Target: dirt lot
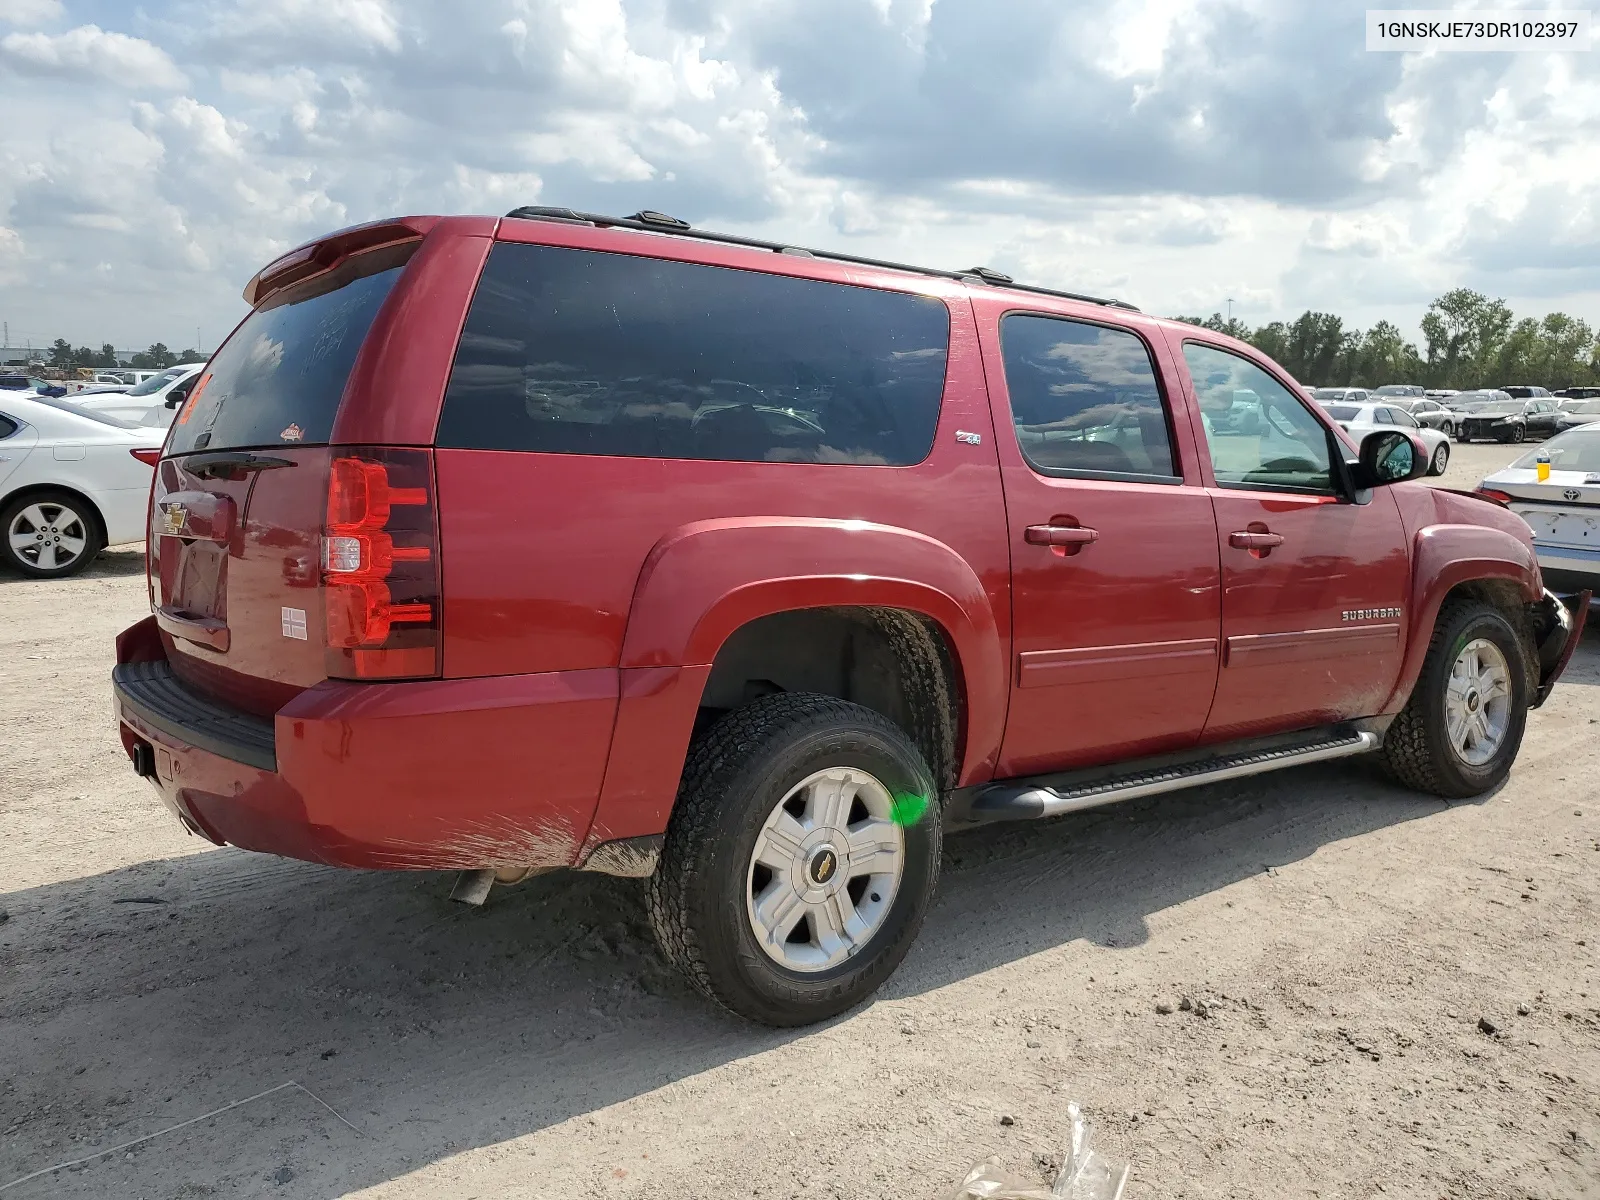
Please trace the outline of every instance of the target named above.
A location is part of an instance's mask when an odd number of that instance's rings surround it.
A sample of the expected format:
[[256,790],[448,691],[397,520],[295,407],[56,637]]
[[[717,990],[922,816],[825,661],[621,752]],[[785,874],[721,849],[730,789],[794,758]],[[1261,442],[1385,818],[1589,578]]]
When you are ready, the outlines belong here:
[[[911,957],[874,1004],[822,1028],[788,1034],[756,1029],[708,1010],[660,963],[641,919],[637,885],[598,877],[539,879],[472,912],[446,903],[447,876],[350,873],[208,847],[184,834],[130,770],[110,728],[107,679],[113,634],[146,611],[139,554],[119,550],[81,579],[54,585],[0,581],[0,720],[0,1088],[0,1190],[13,1178],[237,1105],[135,1148],[5,1190],[4,1196],[716,1197],[936,1198],[984,1154],[1041,1180],[1062,1146],[1070,1099],[1086,1105],[1104,1149],[1134,1164],[1128,1197],[1592,1197],[1600,1194],[1600,883],[1600,635],[1590,634],[1551,702],[1535,716],[1511,783],[1482,801],[1451,806],[1394,788],[1362,762],[1319,767],[951,841],[940,897]],[[1459,446],[1449,483],[1469,487],[1509,450]],[[1187,994],[1206,1010],[1157,1012]]]

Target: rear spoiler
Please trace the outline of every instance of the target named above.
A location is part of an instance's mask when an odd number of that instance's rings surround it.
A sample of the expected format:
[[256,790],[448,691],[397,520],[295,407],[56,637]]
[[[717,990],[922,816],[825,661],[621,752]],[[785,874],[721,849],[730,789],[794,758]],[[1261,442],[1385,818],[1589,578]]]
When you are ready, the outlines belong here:
[[429,215],[387,219],[348,227],[291,250],[262,269],[248,282],[243,291],[243,298],[254,309],[275,292],[333,269],[353,255],[381,247],[421,239],[440,219]]

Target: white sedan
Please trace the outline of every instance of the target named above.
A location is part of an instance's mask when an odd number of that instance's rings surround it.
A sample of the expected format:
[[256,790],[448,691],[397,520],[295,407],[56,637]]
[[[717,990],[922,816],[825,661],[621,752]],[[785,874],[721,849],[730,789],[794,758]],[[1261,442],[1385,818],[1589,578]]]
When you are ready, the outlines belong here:
[[1428,446],[1430,456],[1429,475],[1442,475],[1447,467],[1451,453],[1449,436],[1442,431],[1421,426],[1411,415],[1399,407],[1382,403],[1342,404],[1325,402],[1321,406],[1340,426],[1353,434],[1358,442],[1365,436],[1379,429],[1400,427],[1414,433]]
[[30,395],[0,394],[0,563],[32,578],[60,578],[81,571],[104,546],[144,539],[152,475],[167,429],[142,427],[81,408],[65,400]]
[[141,423],[148,414],[165,410],[165,424],[169,424],[176,410],[186,398],[204,367],[205,363],[192,363],[175,366],[154,374],[126,391],[85,394],[82,398],[72,397],[82,407],[135,423]]

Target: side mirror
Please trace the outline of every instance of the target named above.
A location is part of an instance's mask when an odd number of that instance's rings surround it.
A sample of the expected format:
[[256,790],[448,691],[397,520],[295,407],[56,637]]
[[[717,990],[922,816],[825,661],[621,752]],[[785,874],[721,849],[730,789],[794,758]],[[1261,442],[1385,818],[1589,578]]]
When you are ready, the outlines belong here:
[[1400,429],[1386,429],[1367,435],[1361,442],[1358,463],[1353,466],[1356,486],[1363,489],[1393,484],[1422,477],[1429,468],[1429,454],[1423,441]]

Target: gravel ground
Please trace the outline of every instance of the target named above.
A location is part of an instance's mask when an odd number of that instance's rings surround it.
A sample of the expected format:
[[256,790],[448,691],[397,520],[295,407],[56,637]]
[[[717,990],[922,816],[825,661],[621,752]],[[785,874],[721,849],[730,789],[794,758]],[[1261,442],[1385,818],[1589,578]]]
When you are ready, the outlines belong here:
[[[1083,1102],[1105,1152],[1133,1163],[1128,1197],[1593,1197],[1600,1193],[1600,923],[1600,634],[1589,635],[1551,703],[1532,717],[1522,757],[1506,787],[1476,802],[1449,805],[1390,786],[1365,762],[1332,764],[950,841],[940,897],[909,959],[875,1003],[818,1029],[779,1034],[710,1012],[659,960],[643,923],[636,884],[596,877],[547,877],[496,896],[482,912],[448,905],[445,875],[346,872],[210,847],[185,835],[128,767],[109,725],[111,637],[146,609],[139,553],[120,549],[82,578],[53,585],[2,580],[0,782],[0,1190],[13,1178],[213,1114],[154,1140],[3,1191],[5,1196],[719,1197],[938,1198],[988,1153],[1022,1176],[1045,1180],[1063,1145],[1069,1100]],[[1464,487],[1513,455],[1506,447],[1458,447],[1447,485]]]

